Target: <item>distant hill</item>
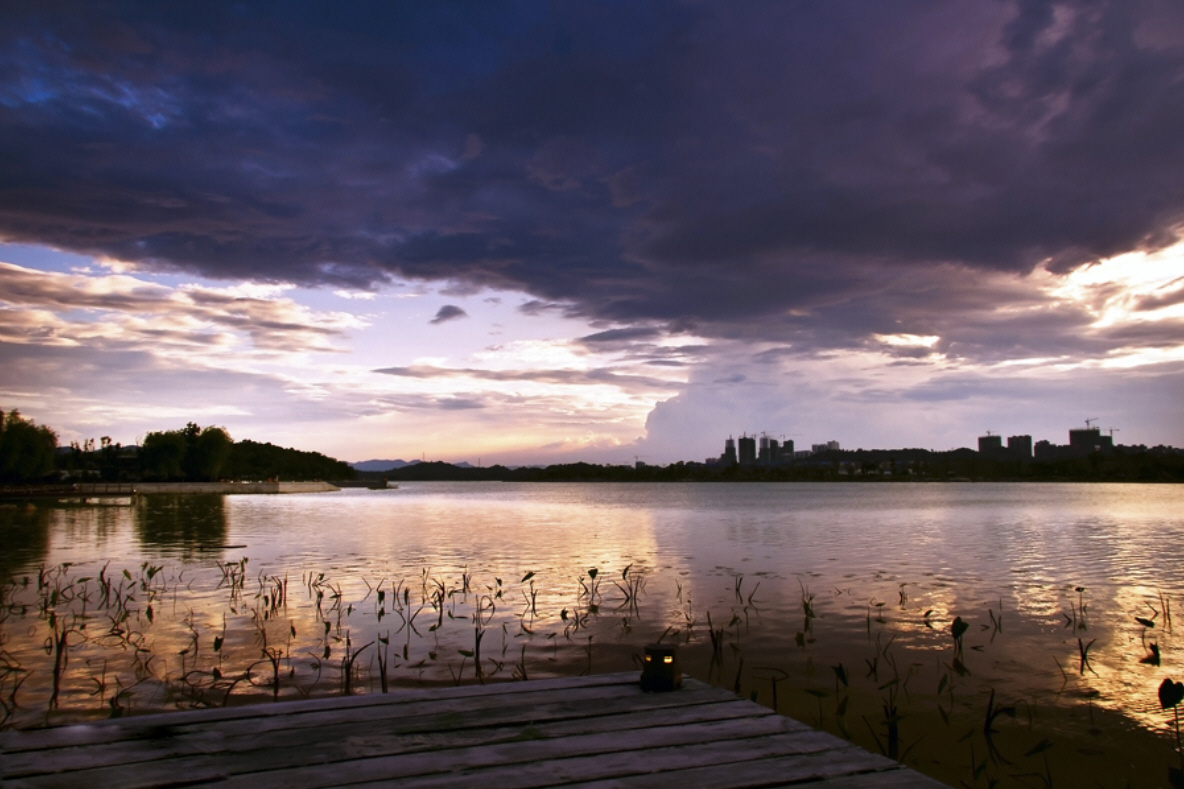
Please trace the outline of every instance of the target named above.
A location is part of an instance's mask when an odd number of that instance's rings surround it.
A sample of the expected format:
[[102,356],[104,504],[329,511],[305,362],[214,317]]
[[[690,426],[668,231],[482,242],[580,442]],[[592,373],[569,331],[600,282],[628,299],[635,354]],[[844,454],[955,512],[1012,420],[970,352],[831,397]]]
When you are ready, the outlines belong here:
[[[358,471],[365,472],[380,472],[394,470],[416,465],[423,462],[419,460],[405,461],[400,459],[392,460],[373,459],[371,460],[348,464]],[[474,468],[470,463],[462,462],[451,464],[457,468]]]
[[399,459],[392,460],[374,459],[348,464],[358,471],[372,472],[377,471],[384,471],[401,468],[420,463],[420,460],[406,461]]

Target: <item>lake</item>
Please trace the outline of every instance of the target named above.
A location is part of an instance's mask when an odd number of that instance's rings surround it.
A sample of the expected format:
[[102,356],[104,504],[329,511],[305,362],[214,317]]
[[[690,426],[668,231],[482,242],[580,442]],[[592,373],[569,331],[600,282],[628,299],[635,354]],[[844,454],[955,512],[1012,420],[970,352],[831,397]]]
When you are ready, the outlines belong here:
[[163,710],[444,684],[627,670],[644,645],[659,640],[678,644],[684,670],[952,783],[1019,785],[1166,785],[1168,767],[1177,763],[1173,710],[1162,710],[1156,692],[1163,678],[1184,679],[1184,660],[1169,617],[1184,607],[1184,485],[904,483],[628,484],[405,483],[397,490],[275,496],[155,496],[96,504],[0,510],[0,577],[8,578],[0,608],[0,710],[4,727],[25,727]]

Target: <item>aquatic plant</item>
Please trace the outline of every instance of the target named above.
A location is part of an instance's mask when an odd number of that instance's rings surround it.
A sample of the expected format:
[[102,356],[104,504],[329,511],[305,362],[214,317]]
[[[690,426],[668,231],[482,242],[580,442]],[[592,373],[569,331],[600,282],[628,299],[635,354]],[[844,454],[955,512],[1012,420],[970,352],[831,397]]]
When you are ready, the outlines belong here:
[[970,626],[957,615],[951,625],[950,631],[954,642],[954,656],[955,660],[961,660],[963,657],[963,644],[962,640],[964,635]]
[[623,593],[623,601],[617,608],[627,608],[635,613],[638,613],[639,598],[644,588],[644,577],[636,573],[630,578],[629,572],[633,565],[629,563],[622,572],[622,583],[613,581],[614,586]]
[[[885,577],[867,594],[853,594],[859,583],[819,602],[803,578],[770,585],[727,570],[714,588],[695,578],[692,584],[622,560],[614,574],[584,572],[576,584],[551,582],[543,568],[485,575],[465,567],[355,573],[305,568],[297,585],[282,571],[211,557],[206,563],[176,569],[144,563],[124,569],[111,562],[94,571],[68,566],[41,567],[24,587],[15,579],[0,587],[0,725],[64,722],[73,718],[347,693],[384,692],[423,682],[470,683],[621,669],[626,647],[658,639],[679,643],[696,675],[925,770],[932,755],[972,757],[963,774],[942,774],[949,782],[1023,779],[1047,784],[1068,758],[1035,728],[1027,739],[1017,740],[1015,726],[1000,725],[1021,705],[986,696],[992,661],[984,660],[970,676],[963,649],[992,652],[996,663],[1011,656],[1014,613],[1004,629],[1004,602],[988,606],[987,617],[949,619],[924,584]],[[1111,657],[1111,651],[1082,636],[1078,644],[1079,676],[1057,666],[1067,687]],[[1165,634],[1167,595],[1160,595],[1140,626],[1164,641],[1163,662],[1172,666],[1173,652]],[[775,610],[802,616],[802,630],[784,629],[785,614],[762,623],[756,604],[761,588]],[[76,624],[60,651],[59,706],[50,705],[54,638]],[[51,648],[34,660],[25,646],[29,627]],[[195,610],[184,603],[191,593],[199,598],[219,589],[214,606]],[[905,613],[896,617],[872,595],[897,595]],[[852,647],[850,630],[861,630],[866,609],[869,645]],[[1094,712],[1094,698],[1074,693],[1060,701],[1066,708],[1078,703]],[[988,643],[964,644],[970,630],[989,632]],[[915,662],[917,645],[933,651],[922,668]],[[1080,592],[1071,602],[1075,614],[1087,607]],[[21,652],[6,651],[19,628]],[[847,640],[834,638],[835,629],[847,628]],[[694,605],[702,595],[717,609]],[[603,617],[608,605],[620,613]],[[780,649],[795,642],[801,650]]]
[[1158,698],[1162,709],[1173,708],[1176,748],[1180,763],[1178,768],[1169,768],[1169,780],[1173,786],[1184,786],[1184,750],[1182,746],[1179,719],[1179,705],[1184,699],[1184,683],[1176,682],[1166,677],[1158,688]]
[[1077,644],[1079,652],[1079,670],[1082,675],[1087,669],[1096,674],[1089,661],[1089,653],[1090,649],[1097,640],[1093,639],[1084,644],[1081,638],[1077,638]]

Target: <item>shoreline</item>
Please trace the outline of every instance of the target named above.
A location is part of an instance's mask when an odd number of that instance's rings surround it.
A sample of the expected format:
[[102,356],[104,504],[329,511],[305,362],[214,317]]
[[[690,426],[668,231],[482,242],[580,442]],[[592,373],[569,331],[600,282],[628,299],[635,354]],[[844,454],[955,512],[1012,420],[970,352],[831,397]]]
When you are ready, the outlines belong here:
[[34,485],[0,488],[0,500],[36,498],[102,498],[162,494],[272,495],[339,491],[340,487],[324,481],[259,481],[241,482],[226,481],[222,482],[177,482],[85,483],[54,485]]

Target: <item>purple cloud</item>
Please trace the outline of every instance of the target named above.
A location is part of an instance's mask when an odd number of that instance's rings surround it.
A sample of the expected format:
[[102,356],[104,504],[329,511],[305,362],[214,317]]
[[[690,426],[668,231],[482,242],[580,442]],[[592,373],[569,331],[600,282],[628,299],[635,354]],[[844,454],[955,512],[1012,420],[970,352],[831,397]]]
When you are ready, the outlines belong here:
[[443,305],[429,323],[435,324],[439,324],[468,317],[467,312],[461,308],[455,305]]

